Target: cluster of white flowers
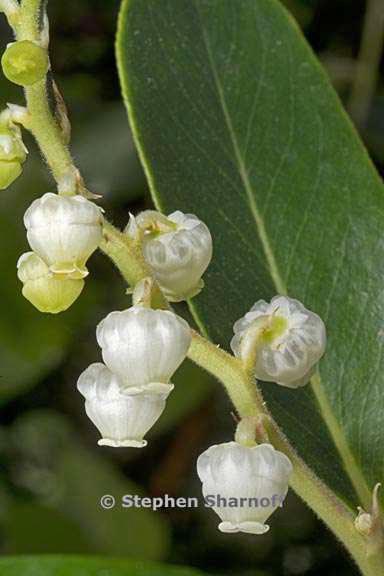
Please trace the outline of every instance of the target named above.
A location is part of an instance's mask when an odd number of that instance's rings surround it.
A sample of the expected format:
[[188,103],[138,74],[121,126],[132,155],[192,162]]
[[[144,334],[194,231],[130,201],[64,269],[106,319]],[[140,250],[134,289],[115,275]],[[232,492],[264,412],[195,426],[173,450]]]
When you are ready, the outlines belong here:
[[[170,378],[187,354],[191,336],[188,324],[171,312],[147,308],[137,304],[123,312],[113,312],[97,327],[97,340],[102,349],[104,364],[93,364],[79,377],[78,388],[85,397],[86,412],[102,434],[101,445],[142,447],[146,444],[144,436],[164,410],[167,396],[171,390]],[[197,470],[202,483],[204,496],[215,499],[213,508],[222,520],[218,528],[224,532],[244,532],[263,535],[269,528],[265,523],[277,507],[281,506],[287,493],[292,466],[288,458],[269,444],[255,445],[252,439],[250,443],[230,442],[210,447],[197,460]],[[298,301],[284,296],[275,296],[269,304],[259,300],[244,317],[236,322],[231,346],[234,353],[256,378],[293,388],[304,385],[309,379],[325,349],[325,327],[319,316],[309,311]],[[154,211],[146,211],[135,217],[131,216],[126,233],[141,244],[143,255],[154,277],[168,300],[179,301],[197,294],[203,286],[202,276],[212,258],[212,240],[208,228],[195,216],[177,211],[167,217]]]
[[84,278],[88,273],[86,262],[99,245],[102,238],[102,214],[100,208],[82,196],[76,195],[66,197],[51,193],[47,193],[40,198],[34,201],[25,213],[24,220],[29,244],[33,251],[22,255],[17,264],[19,278],[23,283],[23,295],[41,311],[55,313],[65,310],[76,300],[84,285]]
[[[102,435],[97,444],[115,447],[144,447],[147,443],[145,436],[165,409],[167,398],[173,388],[172,377],[186,357],[191,344],[191,330],[187,322],[169,310],[151,309],[145,284],[139,286],[129,309],[110,313],[97,327],[96,335],[104,363],[92,363],[80,376],[76,386],[85,399],[85,412]],[[74,165],[58,183],[58,191],[69,196],[48,193],[34,201],[25,213],[24,221],[31,250],[20,257],[17,264],[18,276],[23,284],[22,294],[41,312],[57,313],[67,309],[81,293],[88,271],[85,263],[102,241],[103,211],[83,196],[70,194],[81,190],[79,175]],[[256,444],[256,430],[251,429],[250,438],[237,434],[234,441],[212,446],[200,455],[197,461],[197,470],[205,497],[214,498],[213,508],[220,518],[219,530],[226,533],[243,532],[261,535],[269,530],[266,521],[286,497],[292,465],[288,457],[268,443]],[[244,374],[290,388],[299,388],[308,382],[325,350],[326,340],[325,326],[318,315],[308,310],[298,301],[285,296],[276,296],[268,303],[261,299],[235,324],[231,347]],[[132,217],[125,231],[135,249],[139,245],[142,252],[141,267],[149,272],[150,280],[169,302],[178,302],[197,296],[204,286],[203,276],[212,258],[212,238],[207,225],[194,215],[176,211],[166,216],[150,209]],[[44,79],[50,68],[48,52],[48,27],[45,21],[39,41],[25,38],[9,44],[1,58],[2,71],[10,81],[21,86],[32,86]],[[23,125],[20,115],[32,113],[12,105],[0,115],[0,189],[7,188],[20,174],[27,154],[17,122]],[[5,12],[11,25],[18,22],[23,5],[11,0],[0,1],[0,10]],[[375,527],[375,516],[360,510],[355,526],[363,535],[369,535]],[[124,236],[123,246],[129,243]]]
[[[198,474],[202,482],[204,496],[216,495],[219,503],[214,509],[222,521],[219,525],[219,529],[224,532],[244,532],[258,534],[264,534],[270,527],[264,523],[279,505],[281,506],[287,492],[292,466],[288,458],[269,444],[254,446],[242,445],[236,442],[230,442],[211,447],[200,456],[197,463]],[[297,300],[282,296],[276,296],[268,303],[262,300],[255,303],[247,314],[234,324],[234,336],[231,342],[232,351],[258,379],[273,382],[289,388],[297,388],[306,384],[315,370],[317,363],[325,351],[326,339],[325,326],[318,315],[308,310]],[[235,505],[221,506],[219,496],[228,502],[235,497]]]
[[[191,342],[191,332],[187,323],[172,312],[152,309],[136,303],[126,311],[110,313],[97,327],[97,337],[105,364],[93,364],[85,370],[78,380],[78,388],[85,398],[86,413],[102,434],[101,445],[142,447],[147,444],[143,437],[163,412],[167,397],[173,388],[170,379],[185,358]],[[179,301],[198,293],[203,285],[201,277],[212,257],[212,240],[207,226],[195,216],[176,212],[167,217],[153,211],[146,211],[135,217],[131,216],[126,232],[132,238],[141,242],[144,257],[156,280],[169,300]],[[66,264],[62,263],[59,268],[69,273]]]
[[[102,435],[99,444],[115,447],[144,447],[147,443],[145,436],[164,410],[167,398],[173,388],[171,378],[186,356],[191,342],[191,331],[186,321],[171,311],[150,308],[153,280],[147,278],[136,286],[131,307],[127,310],[111,312],[98,326],[96,334],[104,363],[91,364],[78,378],[78,388],[85,399],[85,411]],[[31,204],[24,218],[29,243],[33,251],[23,255],[18,262],[18,275],[24,285],[23,294],[41,310],[55,312],[65,309],[76,299],[82,288],[87,271],[86,262],[101,240],[102,214],[96,205],[80,196],[65,197],[52,194],[46,194]],[[264,523],[286,497],[292,466],[288,458],[268,444],[255,445],[254,438],[243,442],[239,434],[237,441],[212,446],[199,457],[197,467],[204,495],[218,499],[214,509],[221,519],[219,529],[224,532],[243,532],[262,534],[270,528]],[[270,303],[260,300],[235,325],[231,348],[244,367],[258,379],[297,389],[308,382],[325,350],[326,337],[324,324],[318,315],[308,310],[299,301],[283,296],[275,296]],[[131,217],[125,233],[140,246],[148,268],[166,298],[171,301],[180,301],[195,295],[203,288],[202,276],[212,257],[212,238],[207,226],[195,216],[177,211],[167,217],[154,211],[146,211]],[[227,506],[222,502],[236,497],[236,503]]]
[[78,381],[78,388],[85,398],[85,406],[87,414],[103,436],[98,444],[116,447],[125,446],[141,447],[147,445],[144,436],[160,416],[165,406],[166,399],[173,388],[170,380],[176,370],[186,357],[191,341],[191,332],[187,323],[173,312],[146,308],[135,304],[129,310],[112,312],[98,325],[96,334],[105,364],[100,363],[92,364],[83,372]]

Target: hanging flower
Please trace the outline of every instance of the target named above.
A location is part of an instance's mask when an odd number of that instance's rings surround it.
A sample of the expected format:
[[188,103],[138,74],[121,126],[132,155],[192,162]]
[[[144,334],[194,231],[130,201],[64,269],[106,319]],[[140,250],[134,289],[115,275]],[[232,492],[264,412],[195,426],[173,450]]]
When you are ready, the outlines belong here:
[[218,527],[223,532],[244,532],[256,534],[262,534],[268,531],[270,526],[264,524],[277,507],[281,506],[288,490],[288,483],[292,468],[290,460],[282,453],[276,450],[269,444],[262,444],[252,447],[246,447],[234,441],[212,446],[199,456],[197,463],[197,471],[201,482],[206,505],[211,506],[222,520]]
[[194,296],[199,293],[204,285],[202,277],[212,258],[212,238],[208,227],[193,214],[185,214],[180,211],[174,212],[167,217],[154,211],[145,211],[130,220],[128,231],[131,235],[140,230],[144,233],[142,239],[143,256],[152,270],[157,281],[168,300],[177,302]]
[[125,389],[123,383],[103,363],[93,363],[79,377],[77,387],[85,399],[85,407],[87,415],[101,433],[102,437],[98,442],[99,445],[105,445],[115,447],[144,447],[148,443],[143,437],[158,419],[163,411],[166,403],[167,392],[137,392]]
[[92,202],[79,195],[66,197],[51,193],[48,193],[33,202],[26,212],[24,218],[24,223],[27,230],[27,237],[31,247],[46,263],[53,273],[70,275],[74,278],[81,278],[87,275],[86,261],[98,246],[102,238],[102,218],[101,209]]
[[324,323],[318,315],[308,310],[297,300],[283,296],[275,296],[269,304],[263,300],[258,301],[245,316],[236,322],[234,326],[234,336],[231,342],[231,347],[235,355],[246,362],[252,359],[254,371],[256,378],[266,381],[272,381],[284,386],[294,388],[304,385],[308,382],[325,350],[326,342],[326,333]]
[[187,322],[172,312],[161,310],[155,310],[138,305],[121,312],[117,311],[111,313],[97,326],[97,340],[102,349],[102,353],[105,364],[122,380],[126,388],[141,390],[168,390],[173,387],[169,382],[174,373],[185,358],[191,341],[191,332]]

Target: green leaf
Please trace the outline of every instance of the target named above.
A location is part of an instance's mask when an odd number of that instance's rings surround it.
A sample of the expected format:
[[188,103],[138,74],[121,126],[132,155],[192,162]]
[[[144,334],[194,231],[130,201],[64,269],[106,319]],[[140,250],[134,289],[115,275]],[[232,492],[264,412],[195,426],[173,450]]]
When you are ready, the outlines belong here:
[[302,390],[288,390],[270,383],[262,386],[267,403],[292,443],[317,474],[354,507],[358,498],[367,504],[373,484],[384,479],[384,429],[382,425],[384,376],[383,336],[384,314],[383,285],[384,259],[384,198],[382,184],[329,82],[292,18],[276,0],[127,0],[123,2],[117,45],[120,77],[134,135],[157,207],[167,212],[177,209],[196,214],[208,223],[214,238],[214,259],[205,277],[206,288],[190,305],[199,324],[214,341],[228,348],[234,321],[243,315],[256,300],[286,292],[322,316],[328,329],[328,350],[320,365],[320,378]]
[[197,576],[202,573],[192,569],[158,564],[149,563],[127,559],[122,560],[93,557],[49,556],[40,557],[36,556],[28,557],[11,557],[0,559],[0,572],[7,576],[121,576]]

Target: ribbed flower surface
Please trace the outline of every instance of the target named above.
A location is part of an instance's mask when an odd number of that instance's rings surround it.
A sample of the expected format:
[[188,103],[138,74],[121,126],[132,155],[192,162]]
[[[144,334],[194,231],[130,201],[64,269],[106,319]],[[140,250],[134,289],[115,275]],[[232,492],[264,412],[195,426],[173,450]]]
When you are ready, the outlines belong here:
[[51,270],[57,273],[71,273],[83,276],[87,274],[85,263],[89,257],[97,249],[102,237],[102,217],[100,208],[93,203],[81,196],[74,196],[64,197],[56,194],[48,193],[33,202],[26,212],[24,218],[24,223],[27,230],[27,238],[32,249],[50,266]]
[[244,317],[236,322],[234,326],[234,336],[231,342],[231,347],[235,355],[245,360],[250,353],[256,357],[254,369],[256,378],[266,381],[272,381],[285,386],[295,388],[307,383],[325,350],[326,342],[326,333],[324,323],[318,315],[308,310],[297,300],[283,296],[275,296],[269,304],[263,300],[258,301]]
[[136,447],[144,447],[147,443],[144,436],[157,420],[164,409],[167,395],[158,393],[143,393],[135,394],[125,393],[123,383],[103,363],[96,363],[89,366],[79,377],[77,387],[85,399],[85,408],[88,416],[98,429],[102,436],[99,445],[107,445],[115,447],[127,446]]
[[[197,471],[202,484],[204,498],[210,497],[226,499],[227,505],[216,506],[212,507],[222,520],[218,528],[224,532],[247,532],[257,534],[264,534],[270,528],[265,523],[277,506],[281,505],[287,493],[289,477],[292,471],[291,461],[283,454],[275,449],[269,444],[263,444],[253,447],[247,447],[235,442],[230,442],[212,446],[198,457],[197,464]],[[241,498],[246,499],[241,502]]]
[[[166,218],[173,224],[175,229],[155,235],[150,234],[144,237],[143,244],[143,254],[165,294],[170,301],[180,301],[197,294],[203,286],[202,277],[212,258],[212,238],[207,226],[193,214],[184,214],[177,210]],[[137,222],[140,227],[140,220],[145,218],[145,214],[137,216]]]
[[84,286],[84,279],[73,279],[64,275],[57,275],[52,273],[47,265],[38,255],[33,252],[27,252],[20,257],[17,263],[17,274],[23,285],[22,294],[28,300],[41,312],[55,314],[64,311],[70,307],[79,296]]
[[27,252],[21,255],[17,263],[17,274],[19,279],[24,283],[42,278],[48,276],[50,273],[49,269],[45,262],[37,255],[33,252]]
[[155,310],[138,306],[134,306],[124,311],[111,313],[97,326],[97,340],[102,349],[103,359],[108,368],[122,379],[125,387],[145,387],[152,383],[168,384],[170,379],[186,356],[191,340],[191,333],[188,324],[182,319],[170,311]]

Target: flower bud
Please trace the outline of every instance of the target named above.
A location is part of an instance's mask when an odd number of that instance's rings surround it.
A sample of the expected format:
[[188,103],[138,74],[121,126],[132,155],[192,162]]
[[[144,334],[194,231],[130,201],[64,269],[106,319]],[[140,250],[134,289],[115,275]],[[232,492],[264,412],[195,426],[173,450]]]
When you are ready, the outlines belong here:
[[251,360],[256,378],[261,380],[275,382],[286,387],[295,388],[305,385],[313,374],[317,363],[324,353],[326,344],[326,333],[324,323],[318,315],[308,310],[297,300],[282,296],[275,296],[269,304],[260,299],[244,317],[237,321],[234,326],[234,336],[231,342],[231,347],[235,355],[247,363]]
[[109,369],[121,379],[124,387],[132,392],[141,390],[168,391],[174,387],[169,382],[171,377],[185,358],[191,341],[191,332],[187,323],[173,312],[161,310],[155,310],[138,306],[134,306],[124,311],[116,311],[109,314],[97,327],[97,340],[102,349],[103,360]]
[[359,507],[359,512],[354,522],[355,527],[358,532],[364,536],[370,536],[374,528],[374,521],[371,514],[364,512],[364,510]]
[[7,124],[0,123],[0,161],[16,161],[23,163],[26,158],[27,150],[23,143],[20,128],[16,125],[11,123]]
[[12,124],[0,123],[0,189],[5,189],[22,173],[22,164],[26,158],[27,151],[23,143],[20,130],[16,125]]
[[203,495],[206,503],[212,507],[222,520],[218,527],[223,532],[243,532],[257,534],[263,534],[269,530],[269,526],[264,523],[279,505],[281,506],[288,490],[288,483],[292,468],[290,460],[282,453],[276,450],[269,444],[262,444],[252,447],[243,446],[235,441],[212,446],[198,457],[197,464],[197,471],[202,484]]
[[33,202],[24,215],[24,223],[27,230],[27,237],[31,247],[47,264],[53,273],[69,275],[73,278],[81,278],[89,274],[85,264],[90,255],[96,250],[102,238],[102,220],[101,209],[93,203],[81,196],[74,196],[64,197],[52,193],[48,193]]
[[358,515],[355,519],[354,524],[356,530],[368,540],[367,552],[368,554],[382,548],[382,544],[384,535],[384,527],[383,516],[379,500],[379,491],[381,487],[381,483],[377,483],[372,492],[372,503],[368,512],[358,506]]
[[[153,271],[156,279],[168,300],[177,302],[194,296],[199,293],[204,284],[201,278],[212,258],[212,238],[207,226],[195,216],[191,214],[184,214],[180,211],[174,212],[167,217],[152,211],[147,211],[137,215],[135,224],[140,230],[144,230],[143,240],[143,256]],[[128,229],[128,233],[134,229],[132,220]]]
[[84,281],[81,279],[73,279],[52,274],[44,261],[36,254],[32,252],[27,252],[20,257],[17,264],[18,273],[18,277],[24,285],[22,291],[23,296],[35,306],[40,312],[56,314],[67,309],[73,304],[80,294],[84,286]]
[[9,81],[22,86],[29,86],[43,79],[47,72],[49,67],[49,61],[47,51],[37,44],[28,40],[24,40],[9,44],[2,57],[1,62],[4,74]]
[[102,439],[98,441],[98,445],[105,445],[115,447],[129,446],[134,447],[143,447],[148,443],[143,437],[160,416],[164,409],[166,401],[167,393],[156,393],[152,392],[140,393],[132,393],[123,390],[123,383],[102,363],[93,363],[79,377],[77,387],[86,400],[85,405],[86,413],[101,433]]

